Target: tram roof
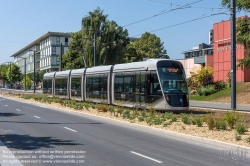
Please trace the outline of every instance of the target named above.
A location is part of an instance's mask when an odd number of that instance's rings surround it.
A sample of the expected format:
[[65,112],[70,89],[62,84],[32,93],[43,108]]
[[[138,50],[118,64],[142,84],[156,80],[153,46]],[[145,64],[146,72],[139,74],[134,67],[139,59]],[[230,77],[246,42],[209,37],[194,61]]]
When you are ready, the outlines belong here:
[[135,62],[122,64],[118,64],[114,66],[114,70],[113,70],[114,72],[125,71],[131,71],[148,70],[156,70],[156,64],[158,61],[167,60],[169,59],[148,59],[145,61]]
[[113,65],[108,65],[106,66],[100,66],[89,68],[88,69],[87,67],[86,74],[93,73],[105,73],[110,72],[111,66]]

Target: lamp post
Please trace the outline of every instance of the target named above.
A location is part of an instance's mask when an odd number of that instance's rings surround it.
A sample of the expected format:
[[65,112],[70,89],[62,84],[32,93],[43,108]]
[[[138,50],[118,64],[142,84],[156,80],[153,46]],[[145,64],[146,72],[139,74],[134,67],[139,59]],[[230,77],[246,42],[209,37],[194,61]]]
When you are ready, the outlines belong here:
[[33,89],[35,94],[35,55],[36,51],[34,50],[30,50],[28,51],[33,51],[34,55],[33,54],[34,58],[33,57],[34,61],[34,67],[33,80]]
[[61,51],[60,58],[60,71],[62,71],[62,61],[63,47],[61,42],[60,49],[60,53]]

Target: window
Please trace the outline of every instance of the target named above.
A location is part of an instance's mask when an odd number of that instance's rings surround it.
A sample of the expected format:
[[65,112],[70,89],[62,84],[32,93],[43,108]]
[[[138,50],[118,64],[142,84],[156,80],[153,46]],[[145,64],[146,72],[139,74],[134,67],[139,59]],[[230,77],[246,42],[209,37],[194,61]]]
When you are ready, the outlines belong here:
[[58,95],[66,96],[67,94],[67,77],[63,77],[65,78],[56,78],[55,83],[55,94]]
[[50,94],[51,96],[52,92],[52,78],[50,79],[44,79],[43,82],[43,94]]
[[65,38],[65,46],[68,46],[68,38]]
[[52,55],[56,55],[56,47],[52,47]]
[[60,37],[56,37],[56,44],[58,44],[59,46],[60,42]]
[[72,77],[71,80],[71,96],[76,97],[81,97],[81,87],[82,77]]

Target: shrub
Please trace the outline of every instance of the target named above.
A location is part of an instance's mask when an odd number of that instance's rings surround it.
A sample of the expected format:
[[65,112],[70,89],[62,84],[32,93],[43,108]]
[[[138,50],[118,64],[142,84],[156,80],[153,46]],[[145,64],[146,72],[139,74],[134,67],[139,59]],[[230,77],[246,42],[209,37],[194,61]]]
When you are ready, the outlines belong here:
[[248,137],[247,139],[246,137],[246,142],[250,143],[250,137]]
[[60,98],[58,101],[58,103],[62,105],[63,103],[63,99]]
[[124,110],[125,109],[120,108],[117,110],[117,114],[118,112],[121,116],[122,114]]
[[241,140],[242,139],[240,135],[236,135],[235,138],[237,141]]
[[138,117],[139,122],[140,122],[144,121],[144,117],[140,117],[142,116]]
[[115,113],[115,108],[113,106],[110,106],[109,105],[108,110],[111,114],[112,116],[112,113]]
[[131,111],[127,110],[123,112],[122,117],[125,118],[130,118],[130,112]]
[[233,111],[227,111],[224,116],[224,120],[227,122],[231,129],[233,129],[233,128],[238,120],[240,119],[242,115],[235,110]]
[[100,110],[104,112],[107,112],[108,111],[108,107],[109,106],[105,105],[102,104],[98,106],[98,110]]
[[189,92],[191,93],[189,94],[194,96],[198,94],[197,90],[192,90]]
[[195,117],[192,121],[193,124],[199,126],[197,127],[202,127],[202,121],[200,117]]
[[237,123],[235,127],[237,132],[237,133],[241,135],[242,134],[243,134],[248,131],[246,126],[244,124],[238,123],[238,125]]
[[215,128],[216,124],[215,116],[211,113],[211,114],[206,115],[203,119],[203,120],[208,126],[209,130],[213,130]]
[[182,122],[185,124],[189,124],[187,125],[191,124],[191,121],[187,115],[183,115],[182,118]]
[[227,128],[227,123],[222,119],[224,118],[219,118],[221,119],[217,119],[216,122],[216,129],[221,130],[226,130]]

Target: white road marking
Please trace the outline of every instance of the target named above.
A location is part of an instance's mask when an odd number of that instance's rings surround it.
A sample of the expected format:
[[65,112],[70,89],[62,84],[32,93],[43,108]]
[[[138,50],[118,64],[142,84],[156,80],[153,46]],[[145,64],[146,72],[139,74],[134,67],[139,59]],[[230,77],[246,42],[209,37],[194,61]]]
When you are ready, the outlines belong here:
[[67,127],[63,127],[66,129],[70,130],[74,132],[78,132],[75,130],[71,129]]
[[19,111],[21,110],[17,109],[15,110]]
[[41,117],[35,116],[34,117],[39,119]]
[[156,162],[159,163],[163,163],[163,162],[149,157],[141,154],[139,153],[133,152],[135,151],[129,151],[134,154],[145,158]]
[[9,105],[4,105],[7,106]]

